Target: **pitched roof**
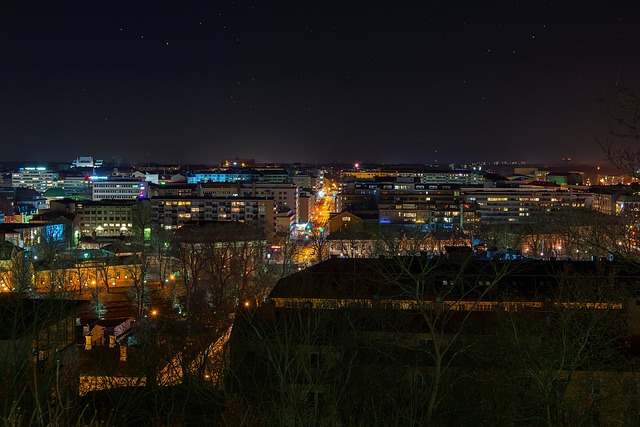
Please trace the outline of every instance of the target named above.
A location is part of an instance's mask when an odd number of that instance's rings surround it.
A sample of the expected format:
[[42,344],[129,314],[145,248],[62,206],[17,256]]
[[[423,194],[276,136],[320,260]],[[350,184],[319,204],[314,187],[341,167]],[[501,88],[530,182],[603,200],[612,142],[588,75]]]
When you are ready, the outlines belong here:
[[[415,299],[418,293],[428,300],[438,292],[453,284],[460,286],[465,299],[485,299],[508,298],[544,300],[553,297],[558,285],[567,279],[575,281],[600,280],[603,284],[606,279],[619,278],[620,282],[630,286],[640,280],[640,273],[636,266],[598,261],[486,260],[469,260],[462,263],[440,257],[407,256],[390,258],[332,258],[283,278],[277,282],[269,296],[271,298],[312,299],[371,299],[375,297],[383,299]],[[492,284],[492,291],[485,293],[481,284]]]

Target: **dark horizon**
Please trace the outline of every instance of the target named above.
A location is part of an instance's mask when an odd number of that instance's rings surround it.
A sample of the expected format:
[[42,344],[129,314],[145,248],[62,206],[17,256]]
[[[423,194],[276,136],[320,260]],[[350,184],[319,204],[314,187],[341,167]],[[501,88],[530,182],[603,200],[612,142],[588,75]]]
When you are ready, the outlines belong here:
[[[379,168],[391,170],[395,168],[406,170],[446,170],[450,169],[461,170],[467,169],[471,170],[475,167],[481,166],[479,171],[502,174],[503,173],[513,173],[513,169],[517,167],[526,168],[534,168],[559,172],[577,171],[592,174],[627,175],[625,172],[606,162],[596,163],[577,163],[570,162],[542,163],[520,163],[510,162],[492,163],[474,162],[454,164],[437,164],[409,162],[405,163],[391,163],[387,162],[373,163],[358,163],[358,168],[362,170]],[[160,168],[178,167],[181,171],[190,170],[194,171],[203,169],[220,167],[220,163],[186,163],[140,162],[128,163],[124,162],[117,164],[107,161],[101,167],[93,169],[98,173],[104,173],[110,169],[124,166],[136,169],[142,169],[147,167]],[[0,163],[0,168],[6,173],[22,167],[47,167],[53,170],[62,172],[87,171],[87,168],[70,168],[70,162],[36,161],[6,161]],[[356,169],[355,163],[327,162],[269,162],[261,163],[256,161],[255,167],[292,167],[298,165],[302,168],[347,169]]]

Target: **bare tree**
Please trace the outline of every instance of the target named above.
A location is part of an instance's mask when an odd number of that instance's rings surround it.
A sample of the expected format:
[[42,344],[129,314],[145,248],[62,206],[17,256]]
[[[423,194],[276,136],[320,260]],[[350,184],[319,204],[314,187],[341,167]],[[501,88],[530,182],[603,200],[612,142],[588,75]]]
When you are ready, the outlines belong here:
[[610,136],[604,139],[597,139],[598,143],[602,149],[608,161],[614,166],[633,177],[640,178],[640,149],[636,146],[640,138],[640,98],[635,91],[627,87],[615,86],[611,91],[610,96],[602,101],[610,118],[609,131]]
[[[469,373],[460,370],[479,346],[474,330],[477,311],[485,310],[486,300],[509,267],[495,267],[487,262],[483,271],[477,271],[463,263],[450,266],[444,259],[413,256],[362,260],[334,260],[329,278],[316,271],[309,276],[306,284],[304,273],[286,278],[279,283],[279,291],[260,309],[249,309],[237,315],[234,330],[231,377],[235,379],[245,401],[253,403],[255,412],[266,424],[319,423],[346,425],[436,425],[447,420],[447,412],[455,400],[450,386]],[[332,290],[320,289],[328,278]]]
[[66,283],[66,272],[68,263],[59,256],[62,248],[57,242],[48,239],[46,235],[42,242],[36,246],[30,255],[34,260],[36,289],[41,293],[46,293],[50,297],[68,297],[67,291],[69,290]]
[[429,360],[429,385],[424,408],[424,423],[429,424],[436,421],[449,385],[457,380],[449,375],[455,372],[453,367],[457,360],[464,357],[475,345],[473,340],[469,340],[468,330],[475,312],[483,310],[483,302],[512,267],[509,263],[483,263],[481,270],[476,269],[480,265],[472,263],[470,256],[450,263],[443,258],[427,259],[420,257],[397,257],[380,269],[380,273],[391,283],[395,283],[410,299],[411,303],[420,313],[425,325],[426,344],[424,349],[425,355]]
[[204,276],[208,292],[208,298],[212,298],[213,306],[220,306],[234,307],[245,299],[256,301],[262,301],[271,287],[262,280],[269,276],[266,261],[266,240],[261,230],[242,224],[235,224],[231,223],[207,228],[201,234],[203,248]]
[[180,298],[182,291],[184,296],[184,309],[185,313],[191,316],[197,316],[198,310],[197,306],[199,302],[197,298],[201,291],[201,280],[202,282],[205,266],[205,258],[204,257],[205,249],[200,241],[194,233],[183,233],[180,237],[177,246],[177,256],[179,264],[179,274],[178,281],[180,286],[177,289],[179,293],[175,296]]
[[153,227],[150,243],[152,254],[153,267],[157,274],[161,287],[164,287],[166,283],[168,283],[176,265],[176,248],[174,236],[167,230],[161,227]]
[[[343,313],[311,310],[291,310],[280,316],[265,319],[255,307],[247,307],[237,314],[232,338],[234,345],[227,394],[233,397],[241,395],[261,422],[267,425],[311,425],[326,423],[330,425],[340,419],[338,413],[342,404],[352,403],[346,388],[354,384],[349,382],[356,352],[345,354],[343,345],[352,346],[354,336],[349,328],[338,330],[327,327]],[[363,397],[361,388],[358,394]],[[334,334],[345,335],[340,338]],[[345,415],[345,420],[349,419],[349,415]],[[352,423],[343,425],[358,425]]]
[[77,282],[77,288],[78,296],[82,297],[85,291],[89,291],[88,287],[89,273],[86,262],[90,256],[88,251],[74,250],[71,259],[73,267],[70,270],[70,279]]
[[0,321],[3,326],[0,337],[0,422],[4,425],[57,426],[68,425],[97,425],[93,410],[82,405],[77,405],[77,382],[74,376],[74,369],[76,357],[74,308],[77,302],[58,298],[42,298],[34,299],[26,298],[20,293],[3,293],[0,303]]
[[1,286],[8,291],[18,293],[26,293],[32,291],[34,283],[33,278],[34,269],[33,268],[32,258],[22,249],[14,245],[10,242],[5,241],[1,243],[1,247],[2,261],[0,265],[0,276]]
[[149,200],[140,200],[137,205],[134,206],[132,212],[132,233],[135,241],[142,242],[149,240],[151,237],[152,226],[151,213],[151,206]]
[[143,244],[134,244],[133,245],[132,255],[126,257],[124,267],[128,277],[132,284],[130,292],[132,298],[136,305],[136,317],[139,318],[145,317],[151,300],[151,292],[147,284],[150,268],[151,258],[148,247]]
[[317,263],[321,262],[328,258],[328,243],[326,239],[324,229],[312,229],[310,237],[308,243],[308,247],[311,248],[312,253],[311,256],[313,260]]
[[310,242],[305,246],[290,233],[280,233],[275,236],[275,241],[277,249],[278,250],[266,255],[271,258],[268,260],[270,264],[274,266],[279,265],[280,267],[278,275],[281,278],[293,273],[296,265],[301,256],[308,250],[313,251],[313,247]]
[[[571,268],[571,264],[565,264],[565,268],[557,272],[555,289],[547,295],[547,301],[536,306],[524,300],[518,308],[517,297],[511,296],[512,305],[499,313],[495,337],[485,353],[492,380],[485,379],[485,388],[489,383],[497,394],[479,391],[493,401],[493,407],[501,407],[499,414],[505,424],[556,425],[567,423],[574,425],[591,425],[595,414],[605,414],[619,398],[620,375],[610,373],[627,371],[630,367],[624,357],[624,340],[628,333],[625,307],[628,296],[626,290],[610,270],[594,268],[583,271]],[[606,381],[610,382],[609,387],[603,386]]]
[[106,251],[102,251],[100,254],[94,254],[91,258],[95,274],[96,284],[101,284],[108,294],[110,292],[111,286],[110,280],[112,280],[115,275],[115,267],[117,264],[118,260],[114,253]]

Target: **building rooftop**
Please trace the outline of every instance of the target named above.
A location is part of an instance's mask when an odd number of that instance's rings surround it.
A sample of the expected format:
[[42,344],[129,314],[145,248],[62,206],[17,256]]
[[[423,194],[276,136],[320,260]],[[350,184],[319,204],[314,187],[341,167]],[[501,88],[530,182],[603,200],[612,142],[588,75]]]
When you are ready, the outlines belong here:
[[[429,299],[435,290],[441,290],[455,283],[465,289],[463,299],[474,299],[479,298],[488,300],[509,298],[545,300],[554,296],[555,289],[567,276],[575,281],[582,280],[608,280],[615,276],[624,280],[625,285],[639,284],[640,280],[640,271],[637,266],[603,261],[587,261],[497,260],[460,261],[438,257],[415,256],[390,258],[332,258],[286,277],[278,281],[268,297],[274,298],[401,299],[415,299],[417,294],[424,293],[424,298]],[[485,293],[482,286],[492,284],[492,291]]]

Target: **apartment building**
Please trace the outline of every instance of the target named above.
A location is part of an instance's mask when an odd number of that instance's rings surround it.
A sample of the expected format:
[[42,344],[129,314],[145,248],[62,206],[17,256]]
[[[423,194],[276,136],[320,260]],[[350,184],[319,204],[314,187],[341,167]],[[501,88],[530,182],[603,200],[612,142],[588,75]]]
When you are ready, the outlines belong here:
[[507,223],[529,223],[542,220],[542,216],[557,212],[564,208],[585,208],[586,193],[554,187],[540,187],[523,185],[518,187],[490,188],[482,187],[462,188],[464,202],[475,205],[480,222],[486,224]]
[[12,173],[12,186],[18,188],[27,188],[35,190],[42,193],[48,189],[58,187],[59,174],[50,170],[50,169],[43,167],[22,167],[17,171]]
[[276,213],[275,204],[272,198],[248,197],[225,197],[221,198],[209,197],[194,197],[188,198],[166,197],[158,197],[150,199],[152,223],[167,229],[174,229],[193,222],[200,223],[218,221],[237,221],[255,225],[264,224],[266,233],[275,233],[275,217]]
[[109,237],[126,236],[131,235],[133,224],[133,211],[138,202],[131,200],[102,200],[100,201],[77,201],[75,204],[75,212],[80,218],[80,231],[83,236],[100,237]]
[[205,182],[197,184],[197,196],[202,197],[237,197],[241,195],[241,184],[238,182]]
[[430,184],[416,183],[412,177],[405,182],[401,179],[393,184],[393,188],[381,188],[379,195],[378,209],[380,224],[408,224],[425,226],[432,230],[439,229],[450,229],[463,226],[463,220],[460,187],[456,185]]
[[347,180],[343,182],[341,191],[338,197],[338,213],[347,210],[358,215],[366,215],[377,214],[380,224],[393,224],[416,225],[431,229],[450,229],[463,226],[463,206],[461,197],[460,186],[455,184],[430,184],[422,183],[418,177],[400,177],[398,178],[377,178],[369,180]]
[[59,187],[66,192],[64,193],[70,197],[85,199],[91,199],[92,181],[85,175],[72,175],[66,174],[60,176],[59,183]]
[[149,197],[165,197],[169,196],[186,197],[191,197],[199,195],[198,192],[198,184],[191,184],[184,182],[166,183],[162,182],[159,184],[150,183]]
[[115,200],[136,200],[148,197],[148,183],[137,179],[125,178],[117,178],[102,176],[92,176],[90,179],[92,183],[92,200],[97,201],[106,199]]
[[241,195],[253,197],[272,197],[278,210],[286,207],[292,210],[295,216],[298,209],[299,188],[292,183],[279,183],[257,182],[243,184],[241,187]]
[[297,220],[298,224],[304,224],[308,223],[311,219],[313,214],[315,203],[315,196],[311,191],[301,190],[298,197],[298,208],[296,211]]
[[416,178],[420,183],[435,184],[447,184],[474,185],[482,183],[484,179],[483,173],[479,170],[467,169],[448,169],[444,170],[436,169],[415,168],[405,169],[399,167],[387,169],[380,168],[372,169],[362,169],[347,170],[343,171],[343,178],[367,179],[386,178]]

